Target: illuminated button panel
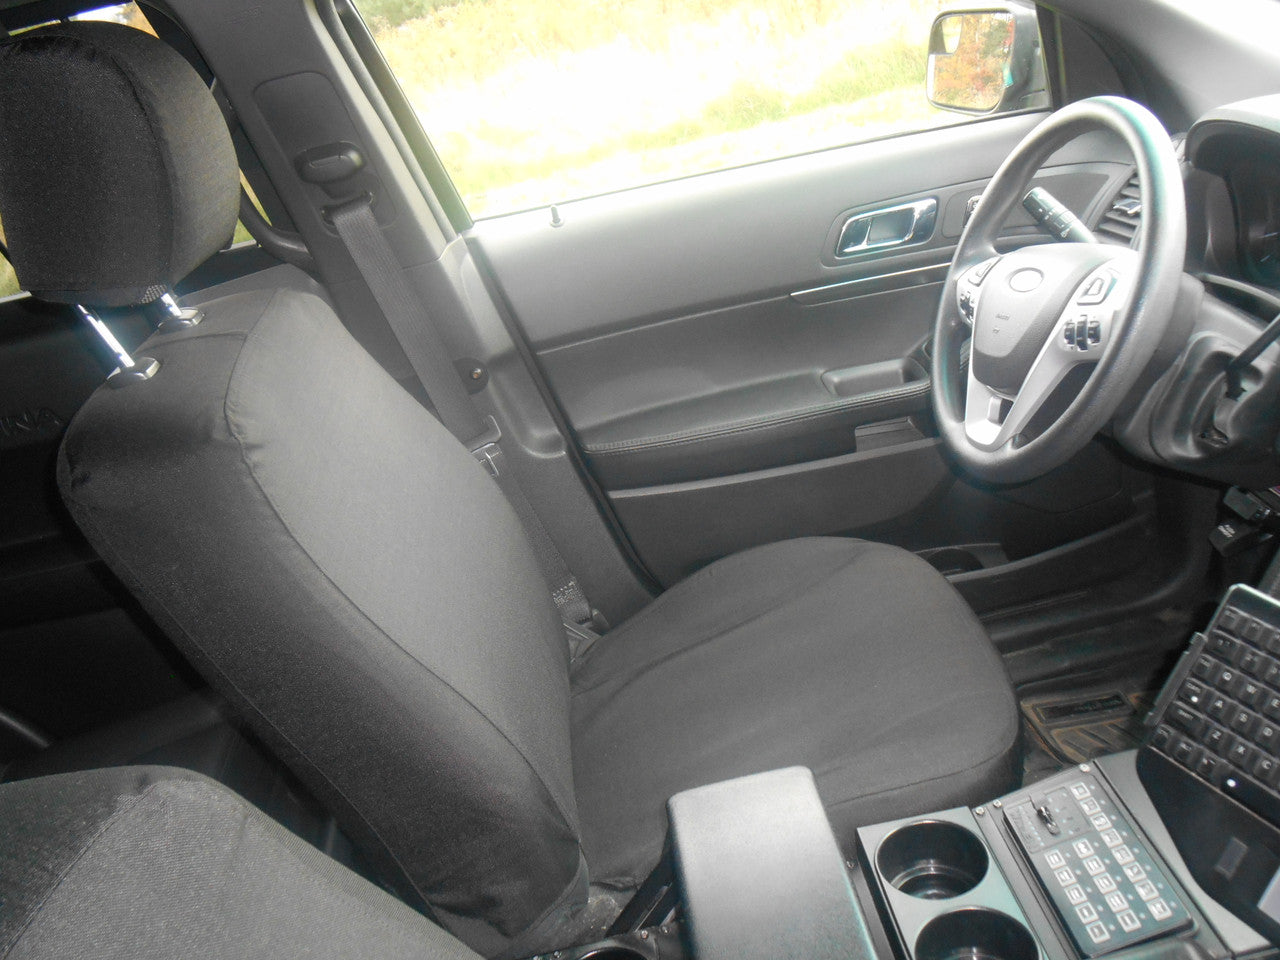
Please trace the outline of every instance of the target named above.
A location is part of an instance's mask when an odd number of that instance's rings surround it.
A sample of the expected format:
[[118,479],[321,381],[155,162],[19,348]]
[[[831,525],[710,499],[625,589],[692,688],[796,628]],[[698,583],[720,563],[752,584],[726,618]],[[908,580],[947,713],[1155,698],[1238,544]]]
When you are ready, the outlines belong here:
[[1192,922],[1179,896],[1097,779],[1083,772],[1061,785],[1005,809],[1005,818],[1083,957],[1097,957],[1148,940],[1187,928]]

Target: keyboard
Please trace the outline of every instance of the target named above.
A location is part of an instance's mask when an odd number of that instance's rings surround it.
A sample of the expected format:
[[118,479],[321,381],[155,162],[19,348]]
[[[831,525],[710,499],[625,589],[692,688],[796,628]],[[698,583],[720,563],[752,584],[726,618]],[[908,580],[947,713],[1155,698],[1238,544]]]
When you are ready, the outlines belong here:
[[1170,683],[1157,703],[1151,746],[1204,781],[1266,818],[1280,822],[1280,655],[1280,606],[1268,597],[1234,586],[1206,634],[1198,635],[1179,666],[1176,686]]
[[1190,927],[1193,922],[1176,891],[1101,783],[1090,773],[1078,772],[1063,780],[1060,776],[1033,793],[1027,801],[1005,807],[1005,819],[1083,957],[1092,958]]
[[1138,774],[1194,878],[1205,891],[1275,942],[1280,942],[1280,602],[1243,584],[1231,587],[1205,632],[1197,634],[1170,677],[1147,721],[1150,731],[1138,755]]

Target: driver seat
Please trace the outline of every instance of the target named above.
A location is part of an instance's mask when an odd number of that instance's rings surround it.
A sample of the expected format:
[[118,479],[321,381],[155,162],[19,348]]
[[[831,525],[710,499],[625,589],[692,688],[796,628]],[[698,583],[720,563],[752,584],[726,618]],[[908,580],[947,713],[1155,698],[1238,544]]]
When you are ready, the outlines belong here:
[[[697,785],[791,764],[811,767],[839,839],[849,850],[857,825],[987,799],[1012,787],[1018,771],[1016,706],[1002,662],[972,612],[938,573],[909,552],[846,538],[795,539],[717,561],[670,590],[570,663],[563,629],[516,515],[476,460],[354,341],[325,302],[289,289],[262,289],[207,301],[199,326],[154,334],[138,351],[160,364],[150,380],[97,390],[67,430],[57,473],[65,501],[89,540],[180,649],[328,808],[396,890],[486,956],[516,957],[563,946],[599,929],[589,906],[634,890],[662,856],[668,796]],[[212,97],[186,61],[159,40],[117,24],[76,22],[26,32],[0,45],[0,213],[23,288],[46,300],[104,308],[149,302],[222,247],[235,223],[239,174],[227,129]]]

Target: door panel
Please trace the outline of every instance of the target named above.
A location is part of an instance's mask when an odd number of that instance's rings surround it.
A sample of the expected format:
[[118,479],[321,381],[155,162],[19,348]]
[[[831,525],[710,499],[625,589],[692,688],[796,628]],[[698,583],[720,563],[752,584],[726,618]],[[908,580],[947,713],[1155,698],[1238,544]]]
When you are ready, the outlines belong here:
[[[659,581],[668,585],[699,566],[735,549],[792,536],[873,531],[879,538],[901,542],[958,479],[944,457],[929,418],[928,341],[947,265],[963,227],[966,207],[1015,144],[1041,117],[1009,117],[828,151],[562,205],[557,226],[544,210],[479,222],[468,237],[484,254],[592,470],[639,554]],[[1115,142],[1100,136],[1077,142],[1055,157],[1038,180],[1087,222],[1094,222],[1131,170]],[[937,200],[937,225],[923,243],[838,257],[837,242],[848,219],[921,199]],[[983,495],[990,522],[978,522],[972,541],[999,541],[1008,499]],[[1025,215],[1009,222],[1004,241],[1011,247],[1047,239]],[[1079,523],[1062,524],[1061,510],[1043,510],[1044,540],[1078,532]],[[1121,496],[1123,484],[1102,480],[1095,490],[1101,500]],[[1053,502],[1057,481],[1050,479],[1043,500]],[[1115,518],[1106,510],[1094,512],[1099,524]]]
[[705,478],[852,452],[855,427],[924,412],[928,404],[927,371],[919,359],[909,359],[927,338],[938,296],[937,284],[889,291],[848,301],[806,306],[787,296],[644,327],[545,352],[540,357],[589,461],[606,489]]
[[[483,250],[535,351],[694,312],[781,296],[852,279],[948,262],[963,224],[963,203],[977,194],[1011,149],[1044,116],[1034,114],[999,118],[754,165],[558,205],[559,227],[545,209],[480,221],[468,234]],[[834,245],[833,229],[843,216],[926,196],[939,196],[941,213],[934,237],[920,246],[873,252],[836,263],[827,248]],[[1121,163],[1091,162],[1125,154],[1114,138],[1098,134],[1080,138],[1051,159],[1051,165],[1073,164],[1075,174],[1091,174],[1082,190],[1066,189],[1057,178],[1043,182],[1080,215],[1091,214],[1107,181],[1123,174]],[[1034,232],[1026,216],[1010,221],[1012,234]]]

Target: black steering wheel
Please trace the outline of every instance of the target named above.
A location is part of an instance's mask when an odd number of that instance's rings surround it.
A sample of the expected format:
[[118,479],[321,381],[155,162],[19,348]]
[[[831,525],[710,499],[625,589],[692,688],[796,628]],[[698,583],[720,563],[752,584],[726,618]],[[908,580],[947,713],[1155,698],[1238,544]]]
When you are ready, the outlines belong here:
[[[979,478],[1000,482],[1020,482],[1042,475],[1078,452],[1109,420],[1140,377],[1170,322],[1180,284],[1186,248],[1186,213],[1181,172],[1166,130],[1145,107],[1123,98],[1099,97],[1073,103],[1054,113],[1024,139],[996,172],[962,235],[947,278],[935,324],[932,364],[933,404],[941,436],[959,465]],[[1124,138],[1135,158],[1141,187],[1142,216],[1137,250],[1095,243],[1040,244],[999,255],[994,244],[1009,213],[1020,203],[1033,176],[1055,151],[1081,135],[1101,128]],[[1088,376],[1063,411],[1062,392]],[[967,374],[962,354],[965,342],[971,343]]]

